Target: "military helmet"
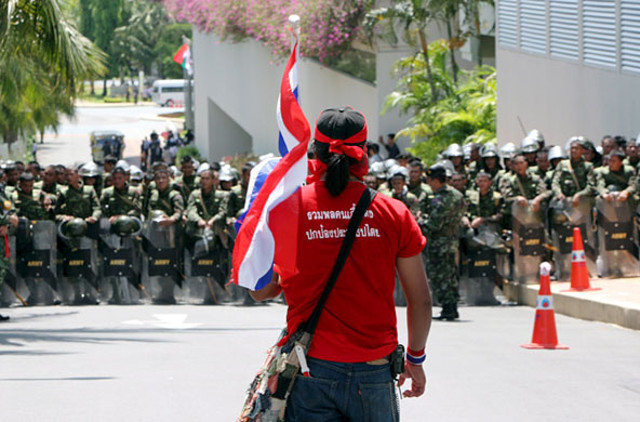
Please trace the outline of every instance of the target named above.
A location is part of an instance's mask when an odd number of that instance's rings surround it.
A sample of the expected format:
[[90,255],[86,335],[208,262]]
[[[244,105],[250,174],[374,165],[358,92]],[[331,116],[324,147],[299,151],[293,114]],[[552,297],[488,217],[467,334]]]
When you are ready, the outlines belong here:
[[471,158],[471,154],[473,146],[473,144],[469,143],[467,144],[466,144],[462,147],[464,155],[464,160],[468,160]]
[[118,236],[123,237],[131,235],[139,232],[142,227],[142,224],[140,220],[134,217],[123,215],[117,217],[111,225],[111,231]]
[[511,142],[509,142],[501,147],[500,149],[500,153],[503,157],[508,158],[513,154],[517,152],[517,148],[515,144]]
[[385,171],[389,172],[388,171],[394,166],[399,164],[398,163],[397,160],[390,158],[388,160],[387,158],[384,162]]
[[222,169],[219,174],[219,180],[222,182],[226,182],[233,181],[235,177],[232,171],[231,167],[228,166],[223,168]]
[[455,168],[453,164],[450,160],[446,159],[442,160],[441,160],[436,163],[436,166],[442,166],[445,170],[446,177],[452,177],[455,171]]
[[449,145],[444,154],[444,156],[448,158],[457,157],[463,157],[464,153],[462,148],[459,144],[455,143]]
[[374,174],[378,179],[386,179],[387,177],[385,165],[383,162],[374,162],[376,163],[372,163],[370,167],[369,172]]
[[489,143],[489,144],[484,144],[481,150],[481,157],[483,158],[498,157],[498,152],[497,147],[495,144]]
[[535,138],[528,136],[522,140],[521,145],[521,151],[524,153],[534,153],[538,151],[539,147],[538,143]]
[[406,181],[409,177],[409,172],[407,168],[399,165],[396,165],[389,170],[388,174],[390,179],[395,177],[397,176],[401,176]]
[[84,236],[87,230],[87,224],[85,220],[81,218],[75,218],[60,225],[60,232],[64,237],[69,238],[79,238]]
[[120,160],[116,162],[115,168],[120,168],[124,170],[126,172],[130,172],[131,170],[131,166],[124,160]]
[[169,169],[171,173],[172,177],[176,178],[182,175],[182,174],[181,170],[176,166],[174,165],[169,168]]
[[534,139],[541,147],[543,147],[545,143],[545,141],[544,137],[540,131],[536,129],[530,131],[527,135],[527,137]]
[[143,179],[144,175],[142,171],[138,166],[132,165],[130,168],[130,176],[131,180],[136,181],[140,181]]
[[563,147],[557,146],[552,146],[549,150],[548,158],[550,160],[559,159],[557,158],[565,159],[566,157],[562,148]]
[[201,164],[197,167],[197,169],[196,174],[199,176],[205,171],[209,170],[211,168],[209,164],[210,163],[205,162]]

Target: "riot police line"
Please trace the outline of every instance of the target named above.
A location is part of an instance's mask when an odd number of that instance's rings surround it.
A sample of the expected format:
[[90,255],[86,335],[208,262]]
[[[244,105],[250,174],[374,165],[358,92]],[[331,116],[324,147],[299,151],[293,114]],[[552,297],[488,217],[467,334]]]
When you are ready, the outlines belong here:
[[[512,230],[503,230],[497,225],[487,224],[462,237],[460,280],[466,303],[473,305],[490,305],[499,303],[493,295],[496,280],[506,279],[521,283],[536,283],[539,279],[539,264],[544,261],[553,261],[556,280],[566,281],[570,279],[572,261],[585,260],[590,277],[634,277],[640,275],[639,249],[639,228],[638,219],[640,215],[637,200],[620,201],[615,194],[613,201],[607,201],[600,197],[583,197],[575,206],[570,199],[551,199],[545,208],[533,211],[530,205],[526,207],[513,203],[511,207]],[[582,250],[573,250],[574,228],[579,229],[583,243]]]
[[230,273],[233,227],[217,233],[206,227],[186,236],[184,226],[179,223],[163,227],[158,224],[160,214],[143,221],[131,216],[118,216],[111,222],[104,217],[94,224],[79,218],[60,222],[46,220],[30,221],[21,217],[15,232],[9,238],[10,260],[2,294],[3,306],[19,303],[31,305],[70,304],[74,305],[106,303],[115,304],[132,304],[145,303],[172,304],[177,302],[214,304],[224,301],[244,298],[244,291],[225,286]]

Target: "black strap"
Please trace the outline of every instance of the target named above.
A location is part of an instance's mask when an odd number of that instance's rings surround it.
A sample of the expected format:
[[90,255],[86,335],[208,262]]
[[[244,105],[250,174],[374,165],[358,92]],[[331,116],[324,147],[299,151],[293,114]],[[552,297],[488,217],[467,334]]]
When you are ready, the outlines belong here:
[[347,231],[337,258],[326,286],[316,306],[309,319],[307,320],[302,329],[309,334],[313,335],[319,321],[319,319],[330,292],[334,286],[341,271],[349,255],[352,246],[355,240],[357,230],[364,216],[365,212],[373,200],[377,192],[367,187],[363,193],[358,202],[349,223]]

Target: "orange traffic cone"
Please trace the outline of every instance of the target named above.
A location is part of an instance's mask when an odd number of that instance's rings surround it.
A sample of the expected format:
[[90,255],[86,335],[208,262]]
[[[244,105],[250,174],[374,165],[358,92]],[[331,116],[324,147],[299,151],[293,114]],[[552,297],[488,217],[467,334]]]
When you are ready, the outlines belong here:
[[601,288],[591,288],[589,276],[587,268],[583,243],[580,229],[574,226],[573,233],[572,258],[571,273],[571,281],[570,288],[562,291],[586,291],[601,290]]
[[558,344],[553,305],[553,300],[550,288],[550,275],[551,265],[547,262],[540,263],[540,287],[537,299],[536,313],[533,333],[532,342],[527,344],[522,344],[521,347],[528,349],[568,349],[568,346]]

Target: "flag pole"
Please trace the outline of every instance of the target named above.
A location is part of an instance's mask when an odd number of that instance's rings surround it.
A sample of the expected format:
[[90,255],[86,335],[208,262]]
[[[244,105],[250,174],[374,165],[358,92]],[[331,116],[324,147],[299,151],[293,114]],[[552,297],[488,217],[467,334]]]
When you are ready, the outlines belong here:
[[[192,76],[187,69],[190,66],[185,66],[183,69],[183,77],[185,80],[185,129],[193,131],[194,129],[193,107],[192,86]],[[193,50],[191,47],[191,42],[189,38],[183,35],[183,44],[186,44],[189,48],[189,55],[188,60],[192,61],[191,62],[191,69],[193,74]]]
[[[300,18],[298,14],[289,15],[288,20],[290,25],[291,39],[291,47],[292,53],[297,42],[299,43],[301,30],[300,27]],[[298,66],[298,75],[300,75],[299,68],[300,70],[300,60],[299,62],[300,54],[300,45],[298,44],[297,50],[295,51],[296,55],[296,66]],[[301,104],[300,85],[299,83],[297,90],[298,94],[297,99],[299,104]]]

